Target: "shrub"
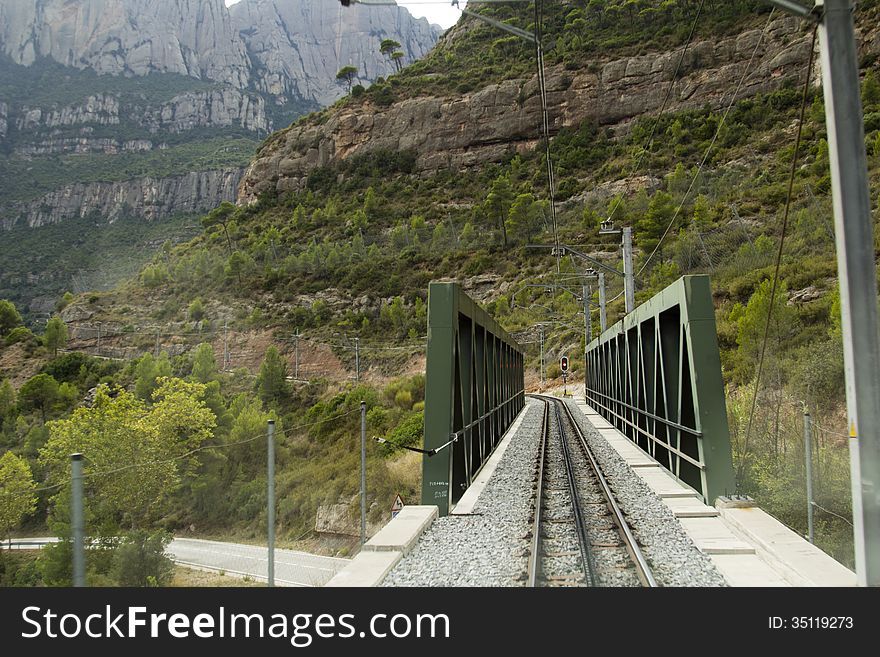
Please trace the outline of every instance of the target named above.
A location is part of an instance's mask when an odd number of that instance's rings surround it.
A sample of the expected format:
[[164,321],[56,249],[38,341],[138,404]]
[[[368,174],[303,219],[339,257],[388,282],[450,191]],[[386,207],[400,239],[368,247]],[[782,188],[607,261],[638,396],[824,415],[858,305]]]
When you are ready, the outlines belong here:
[[5,344],[8,346],[19,343],[27,343],[36,344],[36,338],[29,328],[23,327],[18,327],[11,330],[6,337]]
[[156,586],[164,586],[171,582],[173,571],[173,562],[164,552],[172,536],[165,532],[150,533],[145,531],[133,531],[126,536],[114,553],[112,571],[115,579],[122,586],[135,586],[139,587]]

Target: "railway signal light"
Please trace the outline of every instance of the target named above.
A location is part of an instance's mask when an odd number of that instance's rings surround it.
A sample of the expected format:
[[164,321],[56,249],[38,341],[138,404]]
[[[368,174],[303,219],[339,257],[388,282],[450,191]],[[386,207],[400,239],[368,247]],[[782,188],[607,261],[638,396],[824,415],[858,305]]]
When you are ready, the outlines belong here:
[[563,373],[567,372],[569,368],[569,361],[567,356],[563,356],[560,360],[560,368]]

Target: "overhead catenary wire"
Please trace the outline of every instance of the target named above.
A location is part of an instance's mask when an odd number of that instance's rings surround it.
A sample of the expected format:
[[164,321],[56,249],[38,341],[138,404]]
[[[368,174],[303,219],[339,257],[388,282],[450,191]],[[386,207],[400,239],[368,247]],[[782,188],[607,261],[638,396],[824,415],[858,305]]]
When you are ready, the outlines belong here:
[[814,54],[818,32],[818,24],[813,31],[804,83],[794,151],[792,158],[786,201],[783,217],[782,228],[775,263],[769,303],[762,341],[755,382],[744,445],[744,452],[748,454],[748,449],[757,401],[760,388],[775,299],[777,291],[782,257],[787,229],[801,142],[802,132],[814,58]]
[[768,16],[767,22],[759,37],[741,77],[721,118],[711,141],[707,148],[695,174],[692,178],[690,184],[656,246],[636,274],[637,277],[646,269],[662,245],[679,216],[691,194],[700,175],[718,139],[740,91],[743,85],[753,72],[752,64],[773,19],[775,10],[771,10]]
[[[645,145],[641,150],[638,159],[630,172],[628,178],[636,173],[640,167],[645,155],[651,149],[658,126],[669,101],[673,89],[687,52],[690,46],[698,23],[701,16],[705,0],[701,0],[693,21],[687,38],[669,84],[666,91],[664,99],[656,116],[650,133]],[[622,196],[618,196],[607,218],[609,221],[613,220],[615,214],[622,200]]]

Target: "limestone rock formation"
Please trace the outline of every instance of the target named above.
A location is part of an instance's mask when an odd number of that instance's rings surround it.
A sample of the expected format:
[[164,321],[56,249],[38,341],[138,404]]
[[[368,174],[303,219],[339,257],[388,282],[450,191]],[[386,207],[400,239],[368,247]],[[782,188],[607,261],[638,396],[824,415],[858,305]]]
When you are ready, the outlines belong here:
[[238,37],[222,0],[32,0],[4,0],[0,5],[0,50],[15,62],[27,66],[44,56],[68,66],[93,69],[100,74],[145,75],[152,72],[165,72],[218,81],[243,89],[249,85],[249,64],[244,45]]
[[[535,146],[540,133],[541,109],[537,78],[507,80],[464,95],[449,97],[423,96],[405,99],[388,107],[347,106],[331,114],[327,120],[301,123],[269,140],[249,167],[240,187],[239,202],[248,204],[265,192],[285,192],[303,189],[311,169],[376,150],[415,151],[417,171],[457,170],[504,158],[511,150],[521,151]],[[552,131],[587,121],[624,130],[633,119],[657,112],[678,60],[677,51],[596,62],[586,69],[571,72],[560,66],[549,68],[546,76]],[[730,101],[731,89],[735,89],[759,41],[760,29],[729,37],[692,43],[666,110],[675,111],[707,105],[721,107]],[[771,91],[800,80],[811,37],[794,17],[780,17],[773,22],[757,51],[753,69],[740,90],[740,98]]]
[[369,7],[357,4],[346,8],[336,1],[282,0],[243,0],[229,8],[233,21],[245,42],[254,67],[254,86],[283,105],[291,97],[308,99],[326,106],[344,94],[344,88],[334,77],[342,66],[353,65],[358,69],[358,80],[366,84],[380,76],[386,76],[396,70],[391,60],[378,52],[382,40],[388,38],[398,41],[408,63],[420,58],[437,42],[442,30],[423,19],[414,19],[404,8],[389,6]]
[[34,201],[14,205],[6,209],[0,219],[0,227],[10,229],[20,220],[33,228],[60,222],[77,217],[95,216],[111,222],[123,216],[141,216],[148,220],[161,219],[182,213],[208,210],[225,200],[233,200],[242,172],[239,168],[193,172],[185,175],[166,178],[143,178],[119,182],[78,183],[55,190]]

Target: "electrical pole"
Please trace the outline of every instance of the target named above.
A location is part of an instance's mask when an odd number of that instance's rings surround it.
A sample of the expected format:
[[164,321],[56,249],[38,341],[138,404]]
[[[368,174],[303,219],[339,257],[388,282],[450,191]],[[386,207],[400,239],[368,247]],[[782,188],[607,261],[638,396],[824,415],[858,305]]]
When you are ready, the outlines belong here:
[[98,328],[98,330],[96,350],[96,355],[100,356],[101,350],[101,322],[97,322]]
[[599,272],[598,276],[599,282],[599,295],[600,317],[600,329],[603,334],[607,327],[606,300],[605,275],[603,272]]
[[160,329],[158,326],[156,331],[155,352],[155,356],[157,360],[160,356]]
[[804,414],[804,439],[806,470],[806,484],[808,523],[808,536],[810,543],[814,543],[814,519],[813,496],[812,473],[812,446],[811,417],[809,413],[805,409]]
[[633,262],[632,237],[632,227],[623,227],[623,249],[625,288],[625,294],[626,314],[632,313],[635,307],[634,300],[634,285]]
[[274,436],[275,421],[269,419],[267,429],[267,450],[268,454],[267,465],[267,476],[268,482],[267,499],[267,535],[268,549],[267,572],[267,583],[269,587],[274,587],[274,558],[275,536],[275,448]]
[[366,402],[361,400],[361,479],[360,501],[361,505],[361,545],[363,546],[366,541],[366,446]]
[[84,533],[83,504],[83,477],[82,464],[83,454],[74,452],[71,456],[72,473],[71,488],[71,515],[73,546],[73,587],[85,587]]
[[584,285],[582,288],[583,299],[584,319],[585,351],[592,338],[590,310],[589,306],[589,302],[591,294],[588,291],[588,286]]
[[545,384],[544,352],[544,326],[540,324],[539,328],[540,336],[540,375],[541,389],[542,391]]
[[295,368],[294,379],[297,380],[299,379],[298,373],[299,365],[299,330],[297,326],[295,334]]
[[880,586],[880,326],[878,320],[876,271],[874,259],[874,241],[856,47],[851,0],[826,0],[816,6],[825,8],[819,27],[819,37],[829,151],[839,279],[852,478],[855,559],[858,582],[861,586]]
[[355,337],[355,345],[356,367],[356,382],[360,382],[360,377],[359,354],[359,337]]
[[230,361],[228,346],[228,319],[224,321],[224,353],[223,370],[226,371],[229,369]]

